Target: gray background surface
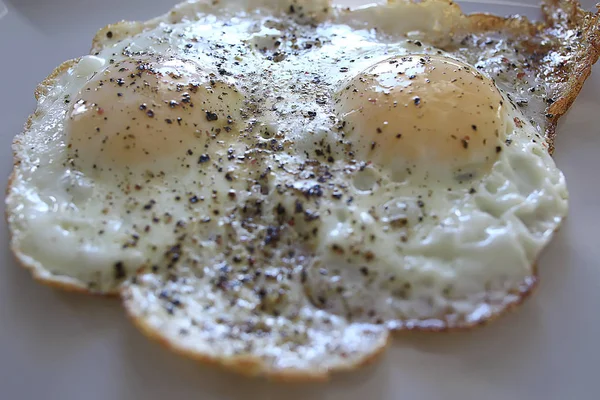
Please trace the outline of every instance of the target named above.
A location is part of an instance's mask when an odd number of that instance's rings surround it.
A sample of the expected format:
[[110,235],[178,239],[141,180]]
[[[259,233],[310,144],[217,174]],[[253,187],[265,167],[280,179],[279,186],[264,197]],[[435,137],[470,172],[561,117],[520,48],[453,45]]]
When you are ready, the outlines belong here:
[[[7,400],[207,399],[374,399],[420,399],[553,400],[598,398],[600,354],[600,262],[599,226],[600,170],[600,69],[596,68],[576,104],[561,124],[557,143],[556,160],[567,176],[571,195],[571,215],[540,261],[542,283],[538,293],[519,310],[488,327],[467,333],[440,335],[400,335],[382,361],[360,372],[337,376],[330,384],[297,385],[293,387],[242,378],[201,365],[172,354],[146,339],[127,322],[116,300],[61,293],[34,283],[27,272],[17,267],[7,247],[6,226],[0,227],[0,398]],[[87,53],[95,30],[106,24],[122,19],[146,19],[165,12],[175,0],[4,0],[8,12],[0,20],[0,175],[3,186],[12,166],[10,142],[35,106],[33,88],[61,61]],[[484,10],[504,14],[516,12],[536,16],[536,8],[470,3],[463,3],[466,11]],[[594,0],[585,0],[584,4],[591,8]],[[359,5],[360,0],[346,0]]]

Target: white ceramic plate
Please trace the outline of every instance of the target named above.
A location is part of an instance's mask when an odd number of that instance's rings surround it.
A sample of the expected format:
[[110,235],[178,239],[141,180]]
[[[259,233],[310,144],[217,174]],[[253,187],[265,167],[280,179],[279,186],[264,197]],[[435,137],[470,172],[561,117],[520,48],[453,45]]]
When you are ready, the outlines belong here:
[[[339,375],[329,384],[287,386],[243,378],[206,367],[172,354],[146,339],[127,322],[116,300],[61,293],[34,283],[29,274],[16,266],[7,247],[7,230],[0,229],[0,382],[0,399],[9,400],[226,399],[237,398],[252,399],[319,400],[327,399],[362,400],[366,399],[457,400],[597,399],[600,361],[600,310],[600,200],[600,70],[598,66],[571,111],[560,123],[556,160],[567,176],[571,195],[571,215],[539,263],[542,281],[538,293],[514,314],[505,317],[488,327],[468,333],[441,335],[400,335],[386,356],[372,367],[354,373]],[[99,27],[121,19],[145,19],[164,13],[176,0],[5,0],[0,2],[0,176],[7,177],[12,166],[11,141],[35,106],[33,92],[36,85],[60,62],[87,53],[92,36]],[[489,3],[462,3],[465,11],[486,11],[502,14],[518,13],[537,17],[536,0],[529,0],[520,5],[493,5]],[[362,0],[346,0],[346,4],[361,4]],[[584,5],[591,8],[594,0],[584,0]]]

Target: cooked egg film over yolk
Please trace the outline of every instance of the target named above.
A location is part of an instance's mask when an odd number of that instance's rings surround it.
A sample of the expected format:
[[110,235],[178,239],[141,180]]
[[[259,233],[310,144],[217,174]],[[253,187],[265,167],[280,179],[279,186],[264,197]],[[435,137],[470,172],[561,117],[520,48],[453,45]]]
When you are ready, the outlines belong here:
[[68,145],[73,164],[87,174],[93,171],[129,171],[140,170],[154,173],[167,172],[179,168],[187,154],[203,148],[205,142],[201,139],[222,131],[230,132],[229,126],[239,117],[239,104],[241,96],[231,84],[205,73],[193,62],[174,59],[129,59],[114,63],[92,77],[79,92],[69,112],[67,122]]
[[[39,105],[30,127],[14,144],[17,163],[7,205],[13,247],[23,262],[51,280],[61,280],[93,292],[137,291],[127,308],[162,331],[155,334],[179,344],[183,327],[191,344],[214,349],[217,355],[227,346],[247,352],[247,343],[256,343],[252,355],[268,358],[277,353],[277,363],[305,362],[305,355],[319,347],[318,368],[329,355],[332,337],[347,336],[349,344],[357,341],[339,326],[382,328],[464,326],[482,321],[520,300],[536,281],[532,265],[567,211],[565,180],[548,153],[546,140],[511,99],[521,92],[506,83],[507,75],[497,73],[505,57],[519,65],[510,43],[496,43],[483,52],[481,43],[450,53],[441,50],[452,48],[390,28],[401,20],[433,25],[416,3],[395,2],[356,12],[322,6],[324,2],[290,2],[253,1],[256,7],[237,1],[191,2],[148,24],[128,23],[101,31],[93,54],[72,63],[40,91]],[[306,12],[305,5],[324,14],[314,21]],[[301,345],[281,352],[291,338]],[[301,323],[307,329],[300,334],[294,329]]]
[[429,55],[411,55],[392,58],[379,62],[351,79],[338,94],[336,104],[340,118],[344,121],[348,139],[353,143],[352,150],[356,158],[362,161],[371,161],[387,169],[392,179],[402,181],[410,175],[421,181],[425,179],[447,182],[458,175],[467,174],[472,177],[481,177],[489,170],[497,158],[500,134],[504,129],[506,113],[502,96],[492,81],[481,73],[461,62],[445,56]]

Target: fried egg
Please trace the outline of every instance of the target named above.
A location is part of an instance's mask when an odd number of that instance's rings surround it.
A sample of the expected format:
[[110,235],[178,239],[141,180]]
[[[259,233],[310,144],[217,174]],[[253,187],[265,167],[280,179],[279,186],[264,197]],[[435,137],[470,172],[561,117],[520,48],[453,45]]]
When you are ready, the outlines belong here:
[[[99,31],[91,54],[63,64],[39,87],[37,111],[14,143],[15,163],[6,201],[12,248],[19,261],[45,282],[80,291],[121,294],[127,312],[142,331],[183,353],[245,373],[290,379],[325,378],[331,371],[349,369],[368,361],[381,351],[393,330],[441,330],[477,326],[521,302],[537,283],[536,260],[567,213],[566,180],[550,155],[555,123],[581,89],[569,79],[569,71],[582,66],[585,75],[597,57],[597,44],[591,34],[598,18],[573,7],[577,16],[557,34],[565,4],[548,4],[548,25],[484,15],[464,16],[455,4],[438,0],[415,3],[400,1],[352,9],[334,7],[324,0],[301,1],[185,2],[163,16],[144,23],[122,22]],[[596,58],[580,61],[591,47]]]

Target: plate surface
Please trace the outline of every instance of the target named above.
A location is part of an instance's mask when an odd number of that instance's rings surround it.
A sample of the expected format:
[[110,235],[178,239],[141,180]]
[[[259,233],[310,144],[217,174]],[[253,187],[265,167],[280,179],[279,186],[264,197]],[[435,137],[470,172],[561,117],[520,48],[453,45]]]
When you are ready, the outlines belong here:
[[[600,222],[599,200],[600,148],[600,66],[597,66],[571,111],[560,123],[555,156],[559,167],[566,173],[571,195],[570,216],[540,261],[541,283],[538,293],[516,312],[487,327],[468,333],[437,335],[400,334],[388,354],[372,367],[354,373],[338,375],[331,383],[290,387],[243,378],[206,367],[172,354],[147,340],[128,323],[116,300],[61,293],[34,283],[28,272],[17,267],[7,247],[7,229],[3,226],[0,230],[0,397],[7,400],[35,400],[200,399],[207,400],[243,398],[247,400],[401,399],[422,400],[440,399],[535,400],[593,399],[597,396],[600,359],[600,311],[600,246],[598,242]],[[60,62],[87,53],[93,35],[98,28],[121,19],[145,19],[164,13],[176,0],[5,0],[0,2],[0,174],[3,186],[12,166],[11,141],[35,106],[33,92],[36,85]],[[528,0],[519,5],[502,5],[479,2],[462,3],[464,10],[537,16],[536,0]],[[344,4],[362,4],[362,0],[346,0]],[[591,8],[594,0],[583,0],[584,6]]]

